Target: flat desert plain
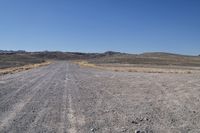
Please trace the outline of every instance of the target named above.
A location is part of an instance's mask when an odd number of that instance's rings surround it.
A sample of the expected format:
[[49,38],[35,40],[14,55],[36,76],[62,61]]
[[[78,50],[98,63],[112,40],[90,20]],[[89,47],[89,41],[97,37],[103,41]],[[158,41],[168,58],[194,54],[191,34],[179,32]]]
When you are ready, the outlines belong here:
[[83,67],[66,61],[57,61],[49,65],[13,74],[9,74],[0,76],[0,133],[200,133],[200,73],[155,73],[133,72],[118,72],[92,68]]

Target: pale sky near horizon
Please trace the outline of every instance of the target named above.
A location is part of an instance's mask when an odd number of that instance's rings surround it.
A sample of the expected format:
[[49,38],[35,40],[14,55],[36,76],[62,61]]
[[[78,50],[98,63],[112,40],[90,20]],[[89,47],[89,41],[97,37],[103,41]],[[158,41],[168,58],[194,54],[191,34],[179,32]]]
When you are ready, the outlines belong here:
[[167,52],[183,54],[196,55],[200,55],[200,0],[0,0],[0,49],[7,50],[20,50],[35,51],[52,50],[88,52],[102,52],[110,50],[115,51],[132,53],[155,52]]

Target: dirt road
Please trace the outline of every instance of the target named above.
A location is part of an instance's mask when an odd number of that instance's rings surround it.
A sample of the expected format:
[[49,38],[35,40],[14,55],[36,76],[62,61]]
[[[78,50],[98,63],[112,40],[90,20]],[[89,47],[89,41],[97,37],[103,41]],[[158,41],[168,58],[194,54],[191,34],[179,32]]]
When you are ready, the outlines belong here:
[[0,77],[0,133],[87,133],[136,133],[186,133],[200,133],[200,74],[170,74],[146,73],[112,72],[87,68],[80,68],[79,66],[65,62],[56,62],[56,63],[43,67]]

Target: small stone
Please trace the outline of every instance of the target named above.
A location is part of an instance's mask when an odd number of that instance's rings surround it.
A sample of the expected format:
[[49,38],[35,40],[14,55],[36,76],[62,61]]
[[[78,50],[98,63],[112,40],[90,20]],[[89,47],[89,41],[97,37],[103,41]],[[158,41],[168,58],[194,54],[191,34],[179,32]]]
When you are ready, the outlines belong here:
[[145,131],[137,130],[135,130],[135,133],[147,133]]
[[124,127],[122,127],[122,132],[127,132],[125,131],[129,130]]
[[149,121],[149,118],[147,117],[144,118],[145,121]]
[[93,132],[96,130],[93,128],[89,129]]
[[140,130],[135,130],[135,133],[141,133]]
[[133,120],[131,123],[136,124],[138,124],[138,122]]
[[92,128],[90,129],[92,133],[93,132],[97,131],[97,128]]

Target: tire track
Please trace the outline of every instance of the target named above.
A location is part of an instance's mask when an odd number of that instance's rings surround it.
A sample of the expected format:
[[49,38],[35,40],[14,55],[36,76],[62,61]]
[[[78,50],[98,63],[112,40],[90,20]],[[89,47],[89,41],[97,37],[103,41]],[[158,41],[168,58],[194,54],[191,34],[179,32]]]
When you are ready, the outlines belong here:
[[70,123],[70,127],[68,131],[70,132],[68,133],[77,133],[76,126],[76,122],[77,124],[76,119],[74,113],[75,115],[75,113],[73,109],[72,108],[72,99],[71,95],[68,96],[69,106],[68,111],[69,111],[67,115],[68,119]]
[[87,132],[90,130],[86,130],[85,121],[85,116],[83,114],[82,109],[80,105],[80,93],[79,88],[75,79],[74,80],[73,71],[73,67],[75,67],[71,64],[69,64],[68,75],[67,85],[68,93],[68,113],[67,115],[69,123],[70,121],[68,132],[71,133],[78,133]]
[[[64,98],[66,99],[64,99],[65,101],[68,100],[68,103],[69,104],[68,108],[68,112],[67,117],[69,122],[69,126],[70,126],[68,130],[69,133],[77,133],[76,126],[76,119],[74,113],[75,113],[72,106],[72,95],[71,97],[72,93],[71,90],[68,86],[68,85],[70,78],[69,80],[69,75],[66,74],[65,85],[65,92],[66,96]],[[69,73],[69,68],[67,70]],[[67,91],[68,89],[68,94],[67,93],[66,95]],[[66,113],[65,111],[65,115],[66,117]],[[67,95],[68,97],[68,98],[67,100]]]
[[66,69],[65,67],[66,71],[64,83],[63,93],[62,110],[60,118],[61,116],[61,124],[58,132],[61,133],[66,133],[67,131],[67,110],[68,110],[67,106],[67,102],[68,98],[67,89],[68,75],[67,76],[68,72],[67,74],[68,70],[68,66],[66,63]]

